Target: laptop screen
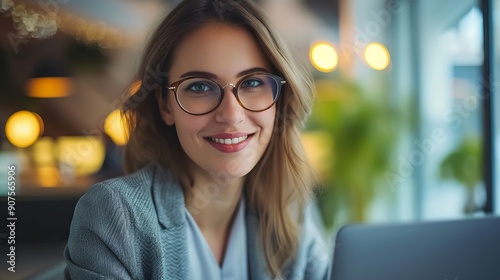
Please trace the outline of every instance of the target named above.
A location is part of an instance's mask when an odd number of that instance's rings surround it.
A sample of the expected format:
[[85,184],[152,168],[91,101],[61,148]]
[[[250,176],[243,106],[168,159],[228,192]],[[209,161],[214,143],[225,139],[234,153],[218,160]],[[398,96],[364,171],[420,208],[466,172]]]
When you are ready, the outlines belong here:
[[336,237],[333,262],[331,269],[330,279],[335,280],[433,280],[500,280],[500,217],[488,217],[449,221],[372,225],[368,224],[348,225],[340,229]]

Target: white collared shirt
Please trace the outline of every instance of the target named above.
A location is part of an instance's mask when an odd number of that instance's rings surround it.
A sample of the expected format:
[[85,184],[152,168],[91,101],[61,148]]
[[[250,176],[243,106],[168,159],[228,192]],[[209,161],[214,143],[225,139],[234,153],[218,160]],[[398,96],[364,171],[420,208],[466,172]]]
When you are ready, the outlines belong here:
[[186,208],[187,219],[188,223],[187,232],[188,262],[188,266],[192,279],[239,280],[248,280],[248,274],[247,249],[247,243],[244,200],[241,198],[237,211],[229,236],[228,242],[222,266],[220,266],[206,240],[192,216]]

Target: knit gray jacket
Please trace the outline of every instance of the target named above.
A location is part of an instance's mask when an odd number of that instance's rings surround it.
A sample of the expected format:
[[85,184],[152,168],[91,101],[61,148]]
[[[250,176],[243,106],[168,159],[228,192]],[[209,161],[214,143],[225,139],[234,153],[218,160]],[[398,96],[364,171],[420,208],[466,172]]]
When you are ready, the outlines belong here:
[[[77,204],[71,226],[69,238],[64,254],[67,264],[65,271],[65,279],[191,279],[187,267],[188,261],[186,233],[187,224],[183,192],[177,180],[162,167],[151,165],[129,176],[109,180],[99,183],[90,188]],[[298,253],[295,259],[288,262],[283,271],[284,279],[325,279],[327,268],[330,262],[330,255],[322,240],[321,235],[306,213],[300,237]],[[246,217],[249,279],[256,280],[271,279],[266,269],[266,262],[261,245],[258,215],[247,204]]]

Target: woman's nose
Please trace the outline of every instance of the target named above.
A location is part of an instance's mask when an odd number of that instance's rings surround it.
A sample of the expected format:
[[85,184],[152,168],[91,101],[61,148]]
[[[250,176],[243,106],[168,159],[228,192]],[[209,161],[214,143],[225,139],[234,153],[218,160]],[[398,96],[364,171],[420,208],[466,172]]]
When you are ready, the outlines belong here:
[[215,118],[217,122],[225,123],[231,126],[233,126],[239,123],[245,119],[245,110],[239,103],[234,92],[234,86],[231,84],[224,86],[223,91],[224,96],[221,103],[216,110]]

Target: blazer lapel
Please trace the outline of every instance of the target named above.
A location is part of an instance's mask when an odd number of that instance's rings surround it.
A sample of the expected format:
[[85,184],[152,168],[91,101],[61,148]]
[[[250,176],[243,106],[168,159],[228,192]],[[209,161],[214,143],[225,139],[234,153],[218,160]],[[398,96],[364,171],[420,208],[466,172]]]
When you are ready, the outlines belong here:
[[185,211],[184,198],[182,188],[176,179],[170,173],[160,166],[156,166],[155,171],[152,189],[154,202],[158,217],[158,221],[161,226],[163,251],[165,255],[165,262],[164,266],[166,271],[163,271],[164,279],[188,279],[189,277],[187,269],[188,265],[188,257],[186,236],[187,226],[185,218]]

